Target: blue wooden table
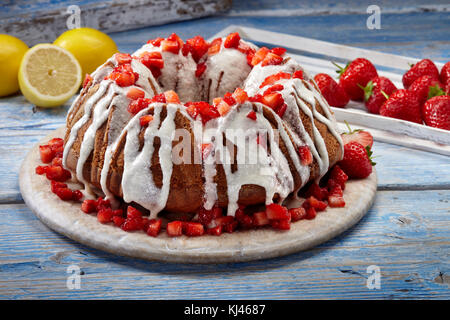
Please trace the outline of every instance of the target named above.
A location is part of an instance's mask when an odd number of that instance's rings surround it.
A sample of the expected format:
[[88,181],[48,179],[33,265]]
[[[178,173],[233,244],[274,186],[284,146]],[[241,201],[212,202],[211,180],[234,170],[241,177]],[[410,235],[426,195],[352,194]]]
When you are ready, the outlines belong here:
[[[54,232],[41,223],[23,203],[18,186],[18,172],[22,159],[33,144],[54,129],[63,125],[68,106],[47,110],[33,108],[21,95],[0,99],[0,299],[14,299],[47,298],[70,299],[113,298],[118,299],[323,299],[331,298],[388,299],[450,299],[450,161],[449,157],[378,142],[374,144],[379,182],[376,202],[360,223],[340,236],[311,250],[275,259],[246,263],[207,265],[170,264],[138,260],[116,256],[84,246]],[[379,0],[382,11],[381,30],[366,29],[367,7],[371,1],[353,1],[347,6],[337,1],[313,2],[265,1],[234,1],[233,10],[225,15],[112,34],[121,51],[132,52],[148,39],[176,32],[184,39],[201,33],[206,39],[232,23],[420,58],[427,57],[442,62],[450,61],[450,14],[444,0],[423,6],[414,0],[404,1],[402,5]],[[71,289],[66,285],[72,266],[78,266],[81,271],[80,289]],[[372,273],[368,273],[368,267],[375,265],[380,269],[380,288],[368,288]]]

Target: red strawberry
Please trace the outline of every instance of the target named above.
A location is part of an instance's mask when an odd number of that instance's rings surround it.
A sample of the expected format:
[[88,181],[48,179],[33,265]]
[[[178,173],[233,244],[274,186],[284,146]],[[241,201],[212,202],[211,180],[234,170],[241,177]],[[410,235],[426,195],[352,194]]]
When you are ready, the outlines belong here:
[[200,77],[206,70],[207,67],[205,63],[201,63],[197,65],[197,70],[196,68],[195,75],[196,77]]
[[227,48],[237,48],[239,45],[240,40],[240,36],[239,33],[235,32],[236,33],[230,33],[226,38],[224,42],[224,47]]
[[[434,77],[427,75],[425,75],[418,78],[409,86],[408,90],[414,93],[418,99],[420,106],[421,104],[422,106],[429,97],[430,91],[435,92],[430,88],[434,86],[434,90],[439,90],[441,86],[441,85],[438,79],[432,78]],[[441,94],[446,94],[442,90]]]
[[325,202],[319,200],[312,196],[310,196],[310,197],[306,199],[307,205],[305,202],[304,204],[304,208],[309,206],[315,209],[317,210],[315,211],[323,211],[326,209],[327,205]]
[[262,103],[268,106],[274,110],[275,110],[281,106],[284,102],[284,100],[281,94],[277,92],[272,92],[262,97]]
[[154,46],[159,47],[161,43],[162,40],[164,40],[164,38],[161,38],[159,37],[155,39],[151,39],[147,41],[148,44],[152,44]]
[[413,93],[409,91],[404,89],[400,89],[393,93],[385,103],[381,106],[380,111],[380,115],[410,121],[421,124],[422,122],[422,117],[419,102],[417,98]]
[[263,212],[257,212],[253,214],[253,224],[256,226],[262,226],[267,225],[269,224],[269,220],[267,216],[266,212],[262,211]]
[[183,228],[184,226],[184,233],[188,236],[192,236],[190,237],[196,236],[200,236],[204,234],[204,227],[201,223],[193,222],[185,222]]
[[115,58],[119,65],[123,64],[127,64],[131,63],[132,59],[131,55],[126,53],[117,53],[116,55],[115,53]]
[[147,107],[151,101],[150,99],[140,98],[137,99],[132,101],[131,101],[127,108],[128,112],[133,113],[131,114],[136,114],[143,109]]
[[446,130],[450,130],[450,96],[443,95],[445,96],[437,96],[430,99],[424,104],[422,108],[422,112],[424,119],[426,125]]
[[271,51],[266,47],[262,47],[257,51],[256,51],[252,57],[251,64],[253,66],[257,65],[259,63],[264,60],[265,56]]
[[306,192],[305,193],[305,198],[312,196],[319,200],[323,200],[327,198],[328,194],[328,190],[325,188],[321,188],[317,183],[313,182],[308,188]]
[[182,235],[183,227],[183,222],[181,221],[172,221],[167,224],[166,231],[168,235],[168,236],[173,237],[180,236]]
[[88,200],[84,200],[81,206],[81,210],[86,213],[92,213],[96,211],[96,200],[92,200],[86,199]]
[[305,166],[310,165],[313,161],[312,153],[307,145],[303,145],[305,146],[300,146],[298,149],[299,157],[300,155],[301,164]]
[[279,220],[287,219],[291,218],[286,207],[276,204],[275,205],[274,203],[267,206],[266,205],[266,210],[267,218],[270,220]]
[[137,209],[131,206],[128,206],[127,209],[127,219],[138,219],[142,218],[142,212],[141,212]]
[[207,231],[206,231],[209,235],[220,236],[222,233],[222,227],[223,229],[222,225],[220,225],[216,226],[217,227],[207,229]]
[[303,79],[303,70],[297,70],[297,72],[296,70],[292,76],[292,78],[297,79]]
[[[338,166],[340,165],[335,165],[331,171],[330,174],[329,179],[335,181],[342,189],[343,190],[345,189],[345,185],[348,179],[348,177],[346,173]],[[318,199],[321,200],[323,199]]]
[[210,45],[207,52],[208,52],[208,55],[213,55],[219,52],[221,47],[222,41],[222,39],[221,38],[217,38],[213,40]]
[[343,197],[342,196],[330,195],[328,198],[328,205],[333,208],[334,207],[345,207],[345,201]]
[[365,178],[369,176],[372,172],[372,164],[368,150],[362,145],[356,141],[352,141],[344,146],[344,155],[343,160],[337,163],[348,176],[350,178]]
[[160,233],[161,228],[162,224],[162,220],[160,219],[153,219],[149,221],[146,233],[150,236],[155,237]]
[[269,52],[264,58],[261,64],[261,66],[274,65],[280,65],[283,60],[284,59],[280,56],[271,52]]
[[297,208],[295,208],[289,209],[289,214],[290,212],[292,221],[297,221],[305,218],[306,216],[306,212],[305,208],[301,207]]
[[272,228],[282,230],[289,230],[290,228],[290,220],[274,220],[270,222]]
[[259,87],[260,88],[262,88],[268,85],[270,85],[282,79],[290,79],[291,77],[291,76],[289,73],[281,72],[275,74],[274,74],[267,77],[265,79]]
[[330,106],[339,107],[343,107],[347,105],[349,101],[349,97],[342,87],[330,76],[324,73],[318,73],[314,78],[322,94]]
[[396,86],[386,77],[378,76],[369,81],[365,87],[363,88],[364,92],[364,97],[365,105],[368,111],[375,114],[379,114],[379,109],[388,98],[391,94],[397,90]]
[[338,73],[340,74],[339,79],[339,83],[350,98],[351,100],[362,101],[364,97],[364,92],[359,86],[365,87],[370,80],[378,76],[377,71],[375,67],[369,60],[362,58],[357,58],[351,62],[344,68],[342,68],[335,64],[335,65],[339,67]]
[[365,131],[360,129],[356,129],[352,130],[348,124],[349,123],[346,123],[349,131],[341,135],[344,145],[352,141],[356,141],[363,145],[365,148],[368,146],[371,148],[373,145],[373,136],[367,131]]
[[143,90],[133,87],[134,88],[130,88],[127,93],[127,97],[132,100],[135,100],[139,98],[144,98],[145,96],[145,92]]
[[199,211],[198,214],[198,221],[203,224],[203,225],[208,226],[213,220],[222,216],[222,209],[219,207],[214,207],[210,210],[207,210],[202,207]]
[[50,163],[53,159],[55,155],[54,151],[53,151],[49,145],[40,145],[39,148],[41,161],[44,163]]
[[84,81],[83,82],[82,87],[85,88],[90,85],[93,81],[93,79],[91,75],[90,74],[86,74],[85,77]]
[[120,226],[125,222],[125,218],[118,216],[113,216],[112,219],[113,223],[118,227],[122,227]]
[[103,209],[97,213],[97,218],[100,223],[107,223],[111,222],[113,217],[113,213],[111,209]]
[[427,59],[423,59],[415,64],[403,75],[402,80],[405,89],[408,89],[411,84],[418,78],[424,75],[428,75],[435,79],[439,80],[439,72],[436,66],[431,60]]
[[195,62],[198,62],[202,57],[208,50],[209,46],[207,42],[200,36],[195,36],[194,38],[188,39],[182,49],[183,55],[185,55],[186,56],[188,52],[191,52],[193,58]]
[[450,62],[449,60],[442,68],[440,74],[440,80],[442,84],[446,84],[449,81],[450,77]]
[[255,111],[251,110],[253,111],[251,111],[247,114],[247,118],[252,119],[250,120],[255,120],[257,119],[257,115],[256,115]]
[[143,226],[142,219],[129,219],[127,218],[121,226],[121,229],[125,231],[131,231],[142,230],[142,224]]

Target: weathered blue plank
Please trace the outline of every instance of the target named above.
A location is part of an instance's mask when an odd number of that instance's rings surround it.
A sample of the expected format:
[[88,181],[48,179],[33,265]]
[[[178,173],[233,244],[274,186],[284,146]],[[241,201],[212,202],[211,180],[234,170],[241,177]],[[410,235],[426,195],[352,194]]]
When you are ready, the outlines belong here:
[[[53,232],[40,223],[25,205],[0,205],[0,213],[3,222],[0,228],[0,251],[2,255],[0,263],[0,298],[16,299],[35,298],[61,298],[170,299],[202,299],[266,299],[347,298],[385,298],[406,299],[411,298],[450,299],[450,246],[448,230],[450,223],[449,207],[450,190],[417,192],[403,191],[382,191],[378,193],[375,204],[362,221],[344,234],[314,249],[280,258],[246,263],[207,265],[170,264],[138,260],[116,256],[83,246]],[[80,290],[69,290],[66,286],[68,265],[78,265],[83,272]],[[368,265],[378,265],[381,270],[381,289],[369,290],[366,286]]]

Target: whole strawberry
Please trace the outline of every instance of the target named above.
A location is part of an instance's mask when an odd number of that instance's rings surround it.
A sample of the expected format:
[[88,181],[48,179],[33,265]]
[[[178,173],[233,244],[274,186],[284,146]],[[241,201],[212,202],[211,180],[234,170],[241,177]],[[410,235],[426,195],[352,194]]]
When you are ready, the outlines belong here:
[[[410,86],[408,90],[415,94],[418,99],[420,105],[423,105],[428,98],[434,95],[439,95],[446,94],[442,91],[441,93],[438,92],[442,85],[440,84],[439,80],[428,75],[424,75],[416,79]],[[434,89],[430,88],[434,86]]]
[[445,95],[443,96],[437,96],[430,99],[424,104],[422,110],[424,121],[426,125],[446,130],[450,130],[450,97]]
[[339,107],[343,107],[347,105],[349,101],[349,97],[343,89],[332,77],[327,74],[320,73],[313,77],[318,86],[322,94],[330,106]]
[[440,80],[442,84],[447,84],[450,78],[450,62],[447,62],[442,68],[440,74]]
[[344,155],[343,160],[337,163],[345,173],[351,178],[359,179],[368,177],[372,172],[372,164],[369,153],[371,148],[365,148],[359,143],[355,141],[352,141],[344,145]]
[[388,98],[391,94],[397,90],[396,86],[386,77],[378,76],[369,81],[364,89],[364,97],[365,105],[368,111],[375,114],[379,114],[379,110],[382,105]]
[[404,89],[400,89],[395,92],[390,96],[388,100],[384,102],[380,109],[380,115],[414,122],[422,124],[421,110],[419,102],[417,98],[413,93],[409,91]]
[[425,75],[429,75],[435,79],[439,79],[439,72],[435,64],[431,60],[427,59],[423,59],[415,64],[403,75],[402,80],[405,89],[408,89],[411,84],[418,78]]
[[357,101],[362,101],[364,97],[364,90],[359,86],[365,87],[370,80],[378,76],[375,66],[368,60],[363,58],[358,58],[350,62],[344,69],[338,66],[340,70],[336,71],[340,74],[339,83],[351,99]]

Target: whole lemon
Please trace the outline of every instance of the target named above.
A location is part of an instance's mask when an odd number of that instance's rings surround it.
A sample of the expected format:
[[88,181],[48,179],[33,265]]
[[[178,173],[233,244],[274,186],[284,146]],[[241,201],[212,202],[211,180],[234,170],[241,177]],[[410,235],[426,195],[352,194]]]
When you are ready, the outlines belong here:
[[91,28],[78,28],[76,29],[69,30],[60,35],[54,42],[54,44],[67,50],[73,54],[81,65],[83,77],[86,73],[91,73],[96,70],[96,68],[102,64],[114,54],[118,51],[116,44],[108,35],[98,30]]
[[28,47],[24,42],[17,38],[9,35],[4,34],[0,34],[0,97],[9,95],[14,93],[19,90],[18,76],[18,72],[21,60],[25,53],[28,49]]

